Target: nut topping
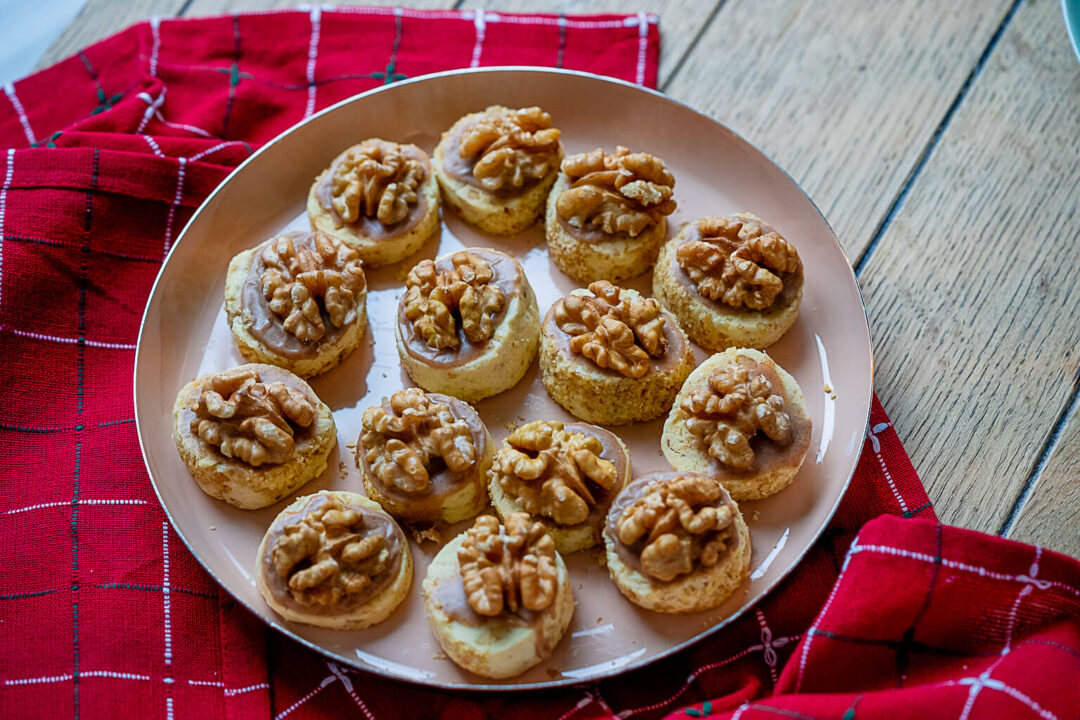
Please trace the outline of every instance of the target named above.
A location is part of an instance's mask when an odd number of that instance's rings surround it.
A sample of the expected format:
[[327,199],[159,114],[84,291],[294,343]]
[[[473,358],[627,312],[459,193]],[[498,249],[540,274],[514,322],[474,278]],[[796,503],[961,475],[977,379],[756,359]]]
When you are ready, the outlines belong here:
[[458,560],[468,604],[478,614],[491,617],[506,611],[515,614],[521,607],[534,611],[545,610],[554,600],[557,587],[555,544],[540,522],[531,522],[527,513],[512,513],[505,519],[505,529],[494,516],[483,515],[477,518],[473,527],[466,532],[458,552]]
[[332,207],[345,223],[355,223],[363,217],[374,217],[387,226],[401,222],[418,203],[417,189],[425,178],[425,169],[418,160],[405,156],[400,144],[383,141],[369,140],[349,149],[335,167],[330,183]]
[[784,275],[798,271],[801,263],[796,249],[777,232],[748,217],[736,215],[722,218],[708,216],[697,223],[700,239],[687,242],[679,247],[676,254],[677,262],[697,286],[698,292],[705,297],[735,307],[743,306],[755,310],[767,309],[773,305],[784,286]]
[[645,152],[631,153],[626,146],[618,146],[615,153],[610,155],[600,149],[567,157],[562,164],[562,170],[568,177],[571,186],[559,195],[556,202],[556,210],[560,218],[573,227],[580,229],[595,228],[609,234],[624,232],[634,238],[648,228],[657,224],[676,209],[676,202],[672,197],[675,181],[662,160]]
[[649,357],[662,357],[666,350],[666,339],[664,335],[664,318],[656,301],[622,289],[606,281],[597,281],[588,286],[593,296],[572,294],[558,301],[555,307],[554,316],[557,326],[571,337],[568,343],[572,352],[584,355],[599,367],[612,369],[627,377],[640,378],[649,371]]
[[311,243],[296,243],[286,234],[275,239],[260,253],[264,267],[260,279],[262,291],[270,310],[282,320],[284,329],[302,342],[317,342],[327,333],[324,317],[337,329],[356,321],[358,306],[367,284],[357,252],[327,235],[316,231],[311,237]]
[[429,469],[434,458],[440,458],[452,472],[464,472],[473,466],[476,458],[476,451],[471,432],[465,421],[455,416],[448,405],[434,401],[419,388],[411,388],[395,392],[390,399],[390,413],[382,406],[369,407],[362,416],[363,431],[359,439],[365,459],[375,476],[387,487],[395,487],[407,493],[421,492],[427,488],[430,480]]
[[456,348],[460,345],[456,330],[458,321],[469,343],[480,344],[490,339],[494,331],[494,317],[504,308],[505,300],[502,290],[494,282],[494,271],[490,264],[478,255],[463,250],[451,255],[452,270],[439,270],[433,260],[423,260],[411,269],[406,280],[406,293],[403,299],[406,318],[410,321],[415,332],[433,349]]
[[510,188],[516,189],[547,176],[556,166],[560,153],[560,130],[551,127],[551,116],[537,107],[513,110],[495,106],[489,108],[460,136],[459,153],[462,158],[477,157],[472,173],[485,189],[492,191]]
[[386,538],[367,526],[363,514],[333,498],[306,513],[303,518],[285,526],[282,533],[273,545],[271,559],[281,578],[286,579],[289,594],[301,606],[312,608],[327,608],[337,605],[345,596],[363,593],[388,567],[390,556]]
[[601,440],[583,433],[566,431],[562,422],[536,421],[519,427],[509,437],[496,456],[493,467],[493,473],[504,490],[518,501],[527,513],[551,518],[560,525],[573,525],[585,522],[597,501],[586,480],[590,481],[603,490],[611,490],[619,478],[614,463],[600,457],[604,449]]
[[773,368],[746,358],[739,358],[738,362],[718,368],[711,373],[707,387],[697,389],[682,401],[681,409],[689,415],[686,428],[706,445],[708,453],[724,464],[737,469],[748,469],[753,465],[755,456],[749,441],[760,431],[777,444],[787,444],[791,439],[791,424],[778,378]]
[[705,568],[714,566],[724,551],[734,529],[735,508],[725,500],[719,481],[705,476],[693,475],[655,483],[646,493],[623,511],[617,522],[617,537],[628,548],[642,542],[640,557],[643,571],[654,578],[666,582],[693,571],[695,561]]
[[193,433],[206,442],[217,447],[225,457],[238,459],[256,468],[264,464],[280,464],[289,459],[295,450],[293,425],[307,429],[315,421],[315,406],[303,393],[280,382],[262,383],[258,371],[248,368],[236,368],[208,377],[190,426]]

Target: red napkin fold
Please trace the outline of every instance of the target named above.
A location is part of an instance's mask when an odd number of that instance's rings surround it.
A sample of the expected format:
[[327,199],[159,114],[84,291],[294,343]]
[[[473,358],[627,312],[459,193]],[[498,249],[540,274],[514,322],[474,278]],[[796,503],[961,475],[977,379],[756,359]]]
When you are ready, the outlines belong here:
[[936,524],[925,492],[876,399],[863,455],[848,493],[825,535],[781,587],[728,629],[667,660],[602,683],[548,693],[500,694],[454,693],[418,688],[340,667],[266,629],[211,581],[179,541],[158,505],[143,467],[133,423],[131,384],[134,343],[146,298],[165,254],[196,206],[254,148],[320,107],[383,83],[448,68],[502,64],[551,65],[588,70],[655,87],[659,41],[656,17],[649,15],[560,16],[349,8],[315,9],[139,24],[5,89],[0,106],[0,413],[0,539],[0,715],[14,717],[253,717],[484,718],[702,717],[1077,717],[1080,699],[1080,565],[1050,552]]

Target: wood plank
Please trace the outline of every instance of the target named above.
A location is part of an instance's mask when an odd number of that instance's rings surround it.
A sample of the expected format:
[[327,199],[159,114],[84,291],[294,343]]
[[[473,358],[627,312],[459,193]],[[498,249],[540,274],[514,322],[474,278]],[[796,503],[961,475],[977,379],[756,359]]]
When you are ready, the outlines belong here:
[[721,4],[722,0],[667,0],[660,2],[653,0],[606,0],[599,2],[592,0],[465,0],[461,7],[465,9],[480,9],[509,12],[556,13],[628,13],[649,12],[659,15],[661,36],[661,53],[659,71],[659,84],[663,86],[705,25],[715,8]]
[[[184,17],[191,17],[257,10],[295,7],[303,5],[309,6],[313,4],[304,0],[193,0],[184,12]],[[356,4],[379,6],[402,6],[411,8],[430,9],[449,8],[453,6],[455,0],[365,0]]]
[[175,15],[183,5],[184,0],[128,0],[122,3],[115,0],[87,0],[84,6],[62,33],[38,60],[35,70],[43,68],[65,58],[87,46],[119,31],[130,25],[156,15],[167,17]]
[[1009,0],[984,0],[975,4],[922,0],[871,3],[849,0],[804,3],[797,0],[727,0],[666,89],[670,95],[726,123],[764,151],[798,180],[829,220],[851,258],[856,258],[868,242],[1009,7]]
[[[1060,7],[1052,0],[1033,0],[1022,5],[960,105],[861,277],[877,348],[877,388],[944,521],[987,531],[997,531],[1031,471],[1074,386],[1080,341],[1080,253],[1076,252],[1080,226],[1080,91],[1077,63],[1061,26]],[[1080,556],[1080,543],[1065,530],[1071,510],[1048,508],[1059,524],[1045,536],[1051,545]],[[1064,497],[1044,482],[1038,504],[1062,504]]]
[[1080,403],[1071,409],[1056,445],[1041,474],[1036,480],[1028,500],[1021,507],[1008,537],[1042,546],[1080,558],[1080,477],[1077,470],[1080,466]]

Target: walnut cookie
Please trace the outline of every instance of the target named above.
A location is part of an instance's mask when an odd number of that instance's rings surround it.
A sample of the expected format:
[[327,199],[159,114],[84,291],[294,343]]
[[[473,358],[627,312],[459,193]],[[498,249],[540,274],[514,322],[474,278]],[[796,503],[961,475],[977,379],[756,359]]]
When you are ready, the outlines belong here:
[[328,371],[359,346],[367,327],[366,303],[367,285],[360,259],[356,252],[325,233],[292,232],[275,237],[234,257],[229,264],[225,290],[225,311],[234,339],[242,355],[249,361],[273,364],[289,370],[302,377],[308,377]]
[[559,129],[552,127],[551,116],[538,107],[512,109],[501,106],[491,106],[483,111],[465,115],[444,133],[434,153],[434,170],[446,203],[455,209],[465,221],[488,233],[500,235],[515,234],[533,224],[542,214],[545,200],[556,178],[563,154]]
[[543,384],[552,398],[575,416],[599,425],[617,425],[657,418],[667,411],[680,387],[693,368],[694,358],[690,343],[672,316],[652,299],[646,299],[634,290],[620,288],[605,281],[598,281],[555,302],[549,310],[542,326],[540,360]]
[[402,365],[414,382],[428,391],[444,393],[472,403],[500,393],[516,384],[532,364],[539,339],[539,314],[534,293],[519,262],[507,254],[492,249],[470,248],[431,260],[420,261],[407,275],[405,291],[399,303],[395,333],[397,349]]
[[307,211],[312,229],[327,233],[355,250],[366,265],[374,267],[390,264],[412,255],[440,231],[438,186],[427,154],[415,145],[396,143],[372,137],[346,149],[315,180],[308,194]]
[[718,477],[734,499],[741,501],[765,498],[787,487],[795,478],[809,450],[812,425],[801,390],[794,378],[765,354],[754,349],[732,348],[706,359],[689,377],[680,392],[665,424],[661,444],[665,457],[677,470],[705,473]]
[[518,427],[511,433],[497,453],[491,469],[488,489],[496,512],[505,519],[515,512],[527,512],[544,526],[553,538],[558,552],[566,555],[598,544],[606,511],[614,498],[631,477],[630,453],[620,438],[603,428],[583,423],[564,424],[556,421],[534,421]]
[[367,494],[393,516],[405,522],[457,522],[474,516],[487,505],[486,480],[495,453],[493,440],[477,413],[465,402],[443,395],[426,393],[417,387],[396,392],[377,406],[367,408],[362,415],[362,430],[356,444],[357,465],[361,468]]
[[622,491],[613,504],[607,516],[604,533],[608,571],[623,595],[639,606],[659,612],[676,613],[696,612],[720,606],[748,577],[751,552],[751,542],[748,528],[736,504],[716,478],[700,474],[668,472],[642,476]]
[[516,676],[550,656],[570,625],[575,603],[567,568],[542,524],[521,513],[508,514],[503,527],[496,518],[485,514],[477,518],[474,525],[444,546],[430,563],[423,585],[425,608],[431,629],[447,655],[460,666],[483,677],[499,679]]
[[724,217],[709,216],[687,224],[678,235],[661,249],[653,277],[653,295],[673,313],[692,341],[716,352],[733,346],[764,348],[779,340],[797,319],[804,286],[803,264],[795,247],[777,231],[754,215],[743,213]]
[[327,458],[336,444],[336,427],[330,410],[300,377],[278,367],[262,364],[247,364],[222,372],[202,376],[186,384],[179,392],[173,410],[173,436],[179,453],[200,488],[208,494],[243,509],[256,509],[272,505],[322,473],[327,465]]
[[360,630],[385,620],[406,597],[413,579],[413,561],[407,540],[399,527],[377,504],[359,494],[341,491],[323,491],[315,494],[297,498],[280,513],[269,527],[258,549],[256,563],[256,580],[259,591],[272,609],[287,620],[333,629]]
[[582,284],[604,279],[614,282],[638,275],[648,270],[656,259],[658,250],[667,238],[667,217],[677,208],[672,196],[675,180],[661,159],[644,152],[631,153],[627,147],[620,146],[610,154],[599,148],[591,152],[569,156],[561,163],[561,171],[548,199],[545,221],[545,234],[551,258],[564,273]]

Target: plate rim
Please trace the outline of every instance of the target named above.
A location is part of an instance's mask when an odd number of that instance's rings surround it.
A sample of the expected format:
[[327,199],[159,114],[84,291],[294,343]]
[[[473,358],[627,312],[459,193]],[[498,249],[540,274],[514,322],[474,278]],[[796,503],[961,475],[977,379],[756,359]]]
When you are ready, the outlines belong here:
[[[158,502],[173,530],[200,566],[228,596],[258,618],[264,625],[313,651],[332,662],[342,662],[355,669],[399,682],[458,692],[521,692],[579,686],[604,680],[641,669],[691,647],[720,631],[745,614],[752,606],[749,602],[721,621],[688,639],[649,657],[587,679],[568,678],[543,682],[505,684],[469,683],[402,677],[380,668],[330,654],[321,646],[298,635],[286,627],[267,622],[250,604],[233,593],[193,548],[166,505],[150,465],[139,411],[139,368],[150,307],[173,254],[211,202],[246,166],[275,145],[284,137],[322,116],[381,93],[411,84],[435,82],[447,77],[512,72],[572,76],[621,86],[645,93],[665,102],[689,111],[718,126],[758,154],[783,174],[803,196],[824,223],[836,248],[842,255],[862,309],[868,354],[870,382],[865,411],[864,434],[868,427],[874,394],[873,383],[875,365],[873,341],[864,296],[850,259],[831,224],[802,186],[770,156],[727,125],[692,107],[657,90],[616,78],[585,71],[520,65],[502,65],[479,68],[462,68],[421,75],[374,88],[343,99],[293,124],[275,136],[241,162],[210,192],[193,213],[164,258],[149,292],[140,325],[132,371],[132,392],[136,430],[143,464]],[[757,602],[764,600],[800,565],[830,523],[849,488],[859,463],[860,452],[823,522],[789,567],[764,589]]]
[[1080,4],[1075,0],[1061,0],[1061,6],[1067,33],[1070,43],[1078,61],[1080,61]]

